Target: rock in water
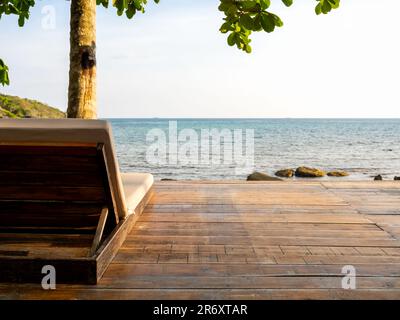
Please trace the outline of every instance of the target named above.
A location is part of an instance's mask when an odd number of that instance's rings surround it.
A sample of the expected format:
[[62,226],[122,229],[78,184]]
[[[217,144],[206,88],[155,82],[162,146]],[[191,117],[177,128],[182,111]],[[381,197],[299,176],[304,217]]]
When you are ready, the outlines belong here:
[[374,180],[377,181],[382,181],[383,179],[381,175],[378,175],[374,177]]
[[275,171],[275,175],[279,177],[289,178],[293,177],[295,171],[292,169],[284,169],[280,170],[279,169],[276,173]]
[[399,181],[400,179],[400,177],[399,176],[395,176],[394,179],[394,180]]
[[305,177],[312,178],[321,177],[325,176],[325,172],[321,170],[314,168],[304,167],[304,166],[296,169],[295,174],[296,177]]
[[327,173],[327,176],[336,177],[342,177],[349,176],[349,175],[346,171],[338,170],[336,171],[332,171]]
[[178,181],[175,179],[167,178],[163,178],[159,181]]
[[248,181],[281,181],[283,180],[275,177],[273,177],[268,175],[260,172],[253,172],[252,174],[248,175],[247,180]]

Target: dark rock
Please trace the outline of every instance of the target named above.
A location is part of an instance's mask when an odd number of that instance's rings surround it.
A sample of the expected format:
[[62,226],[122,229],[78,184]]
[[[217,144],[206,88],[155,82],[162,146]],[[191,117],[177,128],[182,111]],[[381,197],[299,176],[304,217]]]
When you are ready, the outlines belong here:
[[282,179],[270,176],[264,173],[258,172],[253,172],[252,174],[248,175],[247,180],[248,181],[282,181]]
[[164,178],[162,178],[161,181],[178,181],[176,179]]
[[375,182],[376,181],[380,181],[383,180],[382,176],[380,175],[378,175],[374,177]]
[[295,171],[292,169],[281,169],[283,170],[279,170],[275,172],[275,175],[279,177],[289,178],[293,177]]
[[305,177],[312,178],[321,177],[325,176],[325,172],[321,170],[314,168],[304,167],[304,166],[296,169],[295,174],[296,177]]
[[400,179],[400,177],[399,176],[395,176],[394,179],[394,180],[399,181]]
[[339,170],[335,170],[337,171],[332,171],[327,173],[327,176],[334,177],[342,177],[349,176],[349,174],[345,171]]

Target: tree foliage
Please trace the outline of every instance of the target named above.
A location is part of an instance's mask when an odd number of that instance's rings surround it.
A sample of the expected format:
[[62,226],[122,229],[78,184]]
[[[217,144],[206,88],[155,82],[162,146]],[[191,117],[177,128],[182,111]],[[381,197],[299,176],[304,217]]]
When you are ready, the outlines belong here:
[[[251,40],[250,36],[252,32],[263,31],[270,33],[274,31],[276,27],[283,27],[283,22],[280,17],[270,11],[271,0],[220,0],[219,10],[225,14],[224,22],[219,30],[223,33],[227,33],[228,35],[227,41],[230,46],[236,45],[238,49],[240,49],[250,53],[252,49],[250,45]],[[316,0],[317,4],[315,10],[317,14],[326,14],[332,10],[339,7],[340,0]],[[288,7],[293,4],[293,0],[281,0],[283,4]]]
[[26,19],[29,19],[30,11],[30,10],[35,4],[35,0],[2,0],[0,3],[0,20],[3,15],[9,15],[13,14],[18,16],[18,26],[23,27]]
[[1,58],[0,60],[0,82],[3,86],[5,85],[9,85],[8,68],[5,64]]
[[[270,11],[271,0],[220,0],[219,10],[225,14],[224,21],[220,28],[220,32],[228,34],[227,41],[230,46],[235,46],[239,49],[248,53],[252,52],[250,35],[254,32],[263,31],[269,33],[274,31],[276,27],[283,27],[283,22],[280,17]],[[35,6],[35,0],[0,0],[0,20],[3,15],[14,15],[18,16],[18,26],[23,27],[30,14],[30,9]],[[97,5],[101,5],[107,8],[111,5],[115,7],[119,16],[125,14],[127,18],[131,19],[139,12],[144,13],[148,0],[96,0]],[[340,0],[315,0],[317,3],[315,9],[316,14],[326,14],[339,7]],[[0,84],[5,85],[9,85],[8,68],[0,58]],[[287,8],[293,4],[293,0],[272,0],[274,1],[281,1]],[[157,4],[161,0],[152,0]]]

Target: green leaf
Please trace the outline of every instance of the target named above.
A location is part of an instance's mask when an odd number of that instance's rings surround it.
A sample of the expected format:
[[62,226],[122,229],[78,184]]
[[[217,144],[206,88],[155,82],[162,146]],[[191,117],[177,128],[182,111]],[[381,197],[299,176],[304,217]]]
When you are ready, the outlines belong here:
[[117,15],[121,16],[123,14],[125,6],[124,8],[124,1],[122,0],[115,0],[114,4],[114,7],[118,8],[117,9]]
[[140,0],[133,0],[133,4],[137,11],[138,9],[139,11],[142,10],[142,4]]
[[283,3],[288,7],[292,5],[293,4],[293,0],[282,0]]
[[259,14],[257,14],[254,19],[253,29],[254,31],[258,31],[262,30],[261,19],[261,15]]
[[317,15],[320,15],[322,12],[321,7],[321,3],[318,3],[316,7],[315,6],[315,11]]
[[246,46],[245,44],[245,49],[246,53],[250,53],[249,54],[253,51],[252,50],[251,46],[247,44]]
[[228,36],[227,41],[229,46],[231,46],[235,45],[236,41],[236,34],[237,33],[233,32]]
[[244,14],[240,17],[239,21],[241,25],[245,28],[249,30],[253,30],[254,24],[254,22],[252,18],[249,14]]
[[18,23],[19,27],[23,27],[25,22],[25,17],[22,15],[20,15],[18,19]]
[[249,11],[250,10],[254,9],[257,5],[258,4],[254,1],[241,1],[240,4],[243,10]]
[[261,25],[264,30],[265,31],[269,33],[273,32],[275,28],[275,22],[273,17],[271,14],[264,12],[265,13],[261,13]]
[[96,4],[98,5],[102,5],[103,7],[108,8],[109,2],[108,0],[96,0]]
[[280,27],[284,26],[283,25],[283,22],[277,15],[273,14],[272,15],[274,20],[275,26]]
[[238,31],[239,33],[242,29],[239,23],[237,22],[234,27],[234,31],[238,33]]
[[330,4],[332,8],[332,9],[336,9],[338,8],[340,4],[340,0],[328,0],[328,1]]
[[322,3],[321,8],[322,13],[326,14],[330,12],[332,8],[329,2],[330,1],[324,0],[320,3]]
[[317,6],[315,7],[315,11],[317,15],[320,15],[321,13],[325,14],[329,13],[332,9],[336,9],[338,8],[340,4],[340,0],[317,0],[318,2]]
[[232,6],[231,4],[226,12],[227,15],[229,16],[229,15],[233,16],[237,15],[238,11],[238,9],[236,5],[232,4]]
[[132,5],[130,5],[128,9],[126,11],[126,15],[128,19],[134,18],[133,17],[136,13],[136,8]]
[[229,31],[233,31],[233,28],[231,24],[232,23],[226,22],[225,23],[224,22],[220,28],[220,32],[223,33],[227,33]]
[[10,81],[9,83],[8,69],[7,64],[6,66],[2,59],[0,59],[0,83],[2,86],[9,85]]
[[268,9],[271,3],[270,0],[260,0],[261,10],[265,10]]
[[227,12],[231,5],[231,4],[221,2],[221,3],[218,8],[219,11]]

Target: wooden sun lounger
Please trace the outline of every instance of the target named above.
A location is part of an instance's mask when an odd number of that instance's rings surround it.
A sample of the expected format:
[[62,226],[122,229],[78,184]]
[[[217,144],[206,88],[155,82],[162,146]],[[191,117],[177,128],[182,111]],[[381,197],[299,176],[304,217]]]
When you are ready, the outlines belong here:
[[120,174],[114,151],[110,127],[106,121],[94,120],[41,120],[25,119],[21,120],[1,119],[0,124],[0,282],[40,282],[44,276],[41,269],[46,265],[55,266],[57,283],[83,283],[96,284],[117,252],[133,225],[152,195],[153,177],[149,174]]

